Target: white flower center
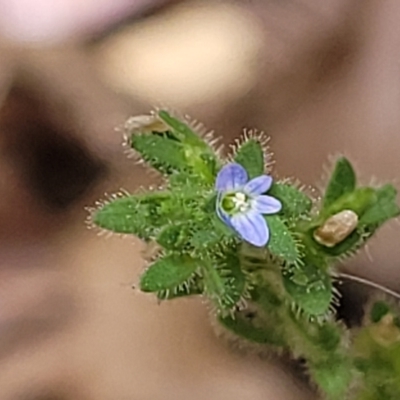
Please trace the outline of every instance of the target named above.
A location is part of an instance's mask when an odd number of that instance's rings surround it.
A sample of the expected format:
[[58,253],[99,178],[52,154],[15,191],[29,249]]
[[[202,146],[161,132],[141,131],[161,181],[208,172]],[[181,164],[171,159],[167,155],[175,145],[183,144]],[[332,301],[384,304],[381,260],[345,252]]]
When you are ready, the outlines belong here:
[[247,196],[243,193],[241,192],[237,192],[232,199],[233,202],[237,211],[243,212],[247,211],[249,209],[250,205],[247,200]]

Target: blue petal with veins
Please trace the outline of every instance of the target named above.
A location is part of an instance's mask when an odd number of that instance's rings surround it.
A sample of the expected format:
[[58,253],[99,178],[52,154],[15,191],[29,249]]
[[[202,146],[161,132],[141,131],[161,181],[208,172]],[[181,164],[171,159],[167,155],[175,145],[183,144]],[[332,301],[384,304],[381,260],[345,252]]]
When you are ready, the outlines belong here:
[[[272,177],[267,175],[262,175],[254,178],[249,181],[247,171],[239,164],[235,163],[231,163],[224,166],[218,174],[216,181],[215,187],[218,193],[216,207],[216,212],[218,216],[222,221],[236,232],[242,239],[255,246],[260,247],[266,246],[270,237],[269,227],[263,215],[277,213],[281,210],[282,206],[281,202],[276,198],[263,194],[270,189],[273,181]],[[230,209],[224,209],[223,205],[225,196],[229,200],[225,203],[230,205]]]

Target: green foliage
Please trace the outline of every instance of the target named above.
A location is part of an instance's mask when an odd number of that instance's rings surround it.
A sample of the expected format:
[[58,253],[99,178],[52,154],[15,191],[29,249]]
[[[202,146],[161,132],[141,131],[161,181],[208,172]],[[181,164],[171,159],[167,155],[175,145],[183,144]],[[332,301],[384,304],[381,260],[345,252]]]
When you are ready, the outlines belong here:
[[186,256],[170,255],[161,258],[149,266],[149,268],[142,274],[140,281],[140,287],[143,292],[157,292],[165,290],[173,290],[186,282],[196,271],[199,267],[199,261]]
[[141,133],[135,132],[129,137],[129,145],[141,155],[142,159],[152,167],[163,173],[170,174],[177,172],[192,172],[197,176],[198,180],[207,183],[212,183],[216,173],[218,164],[217,157],[208,144],[192,131],[189,126],[170,115],[167,111],[162,110],[158,112],[158,116],[166,125],[168,130],[164,132],[145,132]]
[[327,400],[340,400],[344,399],[349,389],[350,384],[353,378],[353,373],[352,366],[346,357],[342,356],[343,357],[333,357],[310,366],[310,374],[317,384],[320,390],[324,395]]
[[343,210],[352,210],[360,217],[372,206],[376,203],[377,199],[375,191],[373,188],[365,187],[359,187],[361,188],[356,188],[351,192],[345,194],[338,199],[326,210],[326,214],[329,216],[333,215]]
[[197,249],[201,251],[208,251],[216,248],[222,243],[228,242],[233,239],[233,232],[217,218],[213,214],[207,218],[200,220],[199,223],[195,224],[194,225],[192,233],[191,242],[192,247]]
[[260,324],[261,321],[257,320],[257,316],[251,314],[245,315],[239,313],[235,317],[229,316],[220,316],[219,321],[227,330],[251,343],[259,344],[276,347],[277,349],[286,347],[286,344],[280,332],[275,327],[267,326]]
[[[354,171],[348,160],[341,158],[337,163],[325,194],[322,208],[316,218],[312,219],[310,223],[303,225],[301,230],[305,231],[306,242],[312,247],[314,252],[325,253],[328,257],[341,258],[354,254],[377,229],[379,227],[387,221],[400,215],[400,209],[396,202],[397,191],[392,185],[388,184],[379,188],[367,187],[356,187],[356,179]],[[329,217],[334,216],[344,210],[351,210],[358,216],[358,222],[355,230],[351,232],[341,241],[332,247],[328,247],[317,243],[311,239],[315,230],[325,222]]]
[[361,224],[370,228],[377,227],[381,225],[387,221],[400,215],[400,209],[396,202],[397,191],[392,185],[388,184],[375,190],[376,197],[376,201],[365,211],[360,220],[360,224]]
[[270,231],[270,240],[268,246],[269,251],[275,256],[282,258],[286,262],[291,264],[295,264],[299,262],[301,257],[299,250],[298,245],[293,237],[293,235],[289,229],[283,221],[278,215],[266,215],[265,218],[269,227]]
[[177,250],[182,249],[185,245],[188,233],[188,228],[186,224],[180,223],[169,225],[161,230],[156,239],[158,244],[159,244],[164,248],[168,250]]
[[170,138],[165,134],[135,134],[131,136],[130,143],[131,147],[140,153],[144,160],[154,168],[162,172],[172,173],[173,170],[181,171],[186,168],[186,157],[184,148],[181,143]]
[[[335,261],[344,260],[359,250],[383,223],[400,215],[400,209],[396,201],[397,190],[389,183],[380,187],[358,186],[355,172],[349,160],[343,157],[338,159],[320,203],[314,201],[289,180],[274,182],[267,195],[281,201],[282,209],[277,213],[263,215],[269,230],[269,241],[265,247],[257,247],[243,240],[241,232],[235,230],[229,216],[223,215],[219,206],[222,193],[216,192],[215,181],[222,165],[227,163],[206,139],[197,133],[192,124],[160,109],[154,116],[137,118],[127,141],[144,162],[164,175],[164,190],[114,198],[92,213],[91,221],[100,228],[118,233],[135,235],[160,247],[152,263],[141,276],[140,287],[143,292],[153,293],[161,300],[177,299],[187,296],[201,295],[209,300],[219,322],[238,342],[242,340],[258,348],[287,353],[303,360],[311,380],[326,400],[398,400],[400,396],[400,315],[397,305],[382,300],[376,301],[368,308],[363,327],[349,332],[342,323],[336,321],[332,311],[340,299],[332,284]],[[250,179],[263,175],[268,157],[259,139],[251,137],[243,142],[231,158],[245,168]],[[241,196],[235,197],[238,213],[255,212],[253,194],[241,192]],[[344,235],[334,232],[330,243],[315,235],[334,221],[333,228],[344,231]],[[348,228],[342,215],[349,215],[353,218]]]
[[330,179],[323,198],[323,210],[327,209],[337,200],[344,195],[350,193],[355,189],[356,185],[356,176],[352,166],[348,160],[344,157],[340,157],[336,162],[336,164]]
[[311,210],[312,206],[312,200],[305,194],[300,190],[294,186],[286,183],[275,182],[272,186],[268,194],[279,199],[282,203],[282,209],[281,213],[286,217],[291,218],[295,218],[299,217],[303,215],[307,215]]
[[218,310],[223,313],[230,310],[237,305],[244,295],[246,286],[246,277],[240,266],[240,261],[236,253],[229,253],[223,258],[203,263],[204,289],[205,293],[212,299]]
[[196,274],[192,275],[189,279],[179,286],[174,287],[172,290],[168,289],[157,291],[157,296],[159,300],[171,300],[184,297],[200,295],[204,292],[202,280],[200,276],[196,273]]
[[370,318],[373,323],[377,323],[386,315],[390,312],[390,307],[386,302],[382,301],[378,301],[373,304],[373,305],[370,312]]
[[[353,345],[354,365],[361,375],[363,379],[363,385],[360,386],[355,399],[360,400],[374,399],[393,400],[400,398],[400,328],[396,325],[395,320],[399,315],[397,311],[397,315],[389,314],[375,322],[373,320],[366,323],[357,333]],[[379,307],[382,311],[382,302]]]
[[211,150],[205,141],[191,129],[188,125],[174,117],[164,110],[160,110],[158,113],[159,118],[169,126],[171,130],[170,131],[174,138],[180,142],[189,146],[198,148],[203,150],[207,152],[211,152]]
[[335,324],[329,321],[324,324],[320,325],[317,332],[316,341],[317,345],[321,347],[322,349],[328,353],[335,351],[340,348],[342,339],[343,329]]
[[333,297],[332,290],[332,284],[331,279],[328,273],[311,264],[306,264],[300,268],[292,268],[288,270],[284,270],[282,274],[284,286],[287,292],[299,308],[304,312],[310,316],[324,316],[328,311]]
[[239,147],[235,155],[234,160],[238,163],[242,165],[247,171],[250,179],[262,175],[264,172],[264,156],[262,146],[258,140],[252,138],[242,143]]
[[94,212],[92,216],[93,223],[100,227],[117,233],[128,234],[132,234],[146,240],[151,238],[159,226],[166,222],[161,210],[162,205],[171,199],[169,193],[164,193],[152,193],[135,196],[127,196],[116,199],[106,204],[101,208]]

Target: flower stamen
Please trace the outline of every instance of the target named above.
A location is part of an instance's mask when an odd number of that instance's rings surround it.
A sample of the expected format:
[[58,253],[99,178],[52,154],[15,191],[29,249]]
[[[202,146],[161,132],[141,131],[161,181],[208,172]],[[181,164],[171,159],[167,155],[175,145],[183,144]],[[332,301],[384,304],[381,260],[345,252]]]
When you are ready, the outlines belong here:
[[250,204],[249,204],[247,196],[245,194],[241,192],[237,192],[233,198],[232,199],[235,205],[235,210],[240,212],[244,212],[250,208]]

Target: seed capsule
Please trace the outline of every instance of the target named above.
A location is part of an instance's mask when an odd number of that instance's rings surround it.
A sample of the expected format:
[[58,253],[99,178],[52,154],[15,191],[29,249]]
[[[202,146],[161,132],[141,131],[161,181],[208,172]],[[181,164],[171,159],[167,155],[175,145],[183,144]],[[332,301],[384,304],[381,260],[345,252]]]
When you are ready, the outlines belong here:
[[151,133],[152,132],[164,132],[168,130],[168,126],[155,115],[140,115],[129,118],[125,124],[125,129],[129,132],[136,131],[147,132]]
[[354,211],[350,210],[344,210],[328,218],[319,228],[314,231],[314,239],[319,243],[327,247],[333,247],[345,239],[354,231],[357,226],[358,222],[358,216]]

